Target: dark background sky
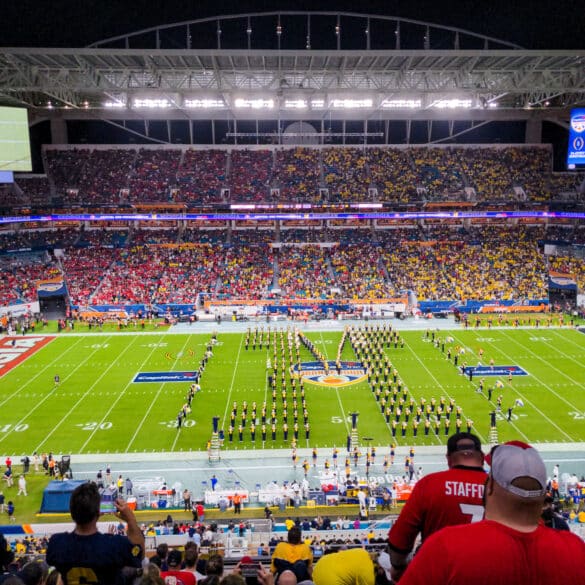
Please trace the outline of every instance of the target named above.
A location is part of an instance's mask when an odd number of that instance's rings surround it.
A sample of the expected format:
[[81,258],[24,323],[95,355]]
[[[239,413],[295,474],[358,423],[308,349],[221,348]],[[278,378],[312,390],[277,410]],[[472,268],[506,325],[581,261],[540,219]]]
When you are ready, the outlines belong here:
[[[321,0],[274,1],[248,0],[226,2],[206,0],[3,0],[0,12],[0,46],[82,47],[104,39],[162,25],[225,14],[244,14],[252,12],[297,11],[314,10],[365,13],[408,18],[458,28],[517,44],[528,49],[547,50],[585,50],[585,19],[584,0],[338,0],[332,3]],[[487,127],[484,136],[480,132],[469,135],[470,141],[491,141],[514,142],[523,140],[523,128],[508,124],[504,127],[491,124]],[[69,137],[72,142],[115,142],[128,140],[126,133],[120,138],[102,125],[93,130],[86,125],[78,131],[71,123]],[[554,144],[555,168],[563,169],[567,138],[564,130],[553,124],[544,124],[542,141]],[[364,42],[363,30],[356,31],[356,38],[350,38],[350,31],[345,27],[342,36],[343,48],[360,48]],[[33,129],[32,137],[35,153],[41,143],[50,142],[47,122]],[[209,42],[201,35],[197,47],[214,48],[215,39],[211,25]],[[403,48],[422,48],[422,41],[417,38],[415,46],[407,46],[403,38]],[[432,43],[432,48],[452,48],[448,45],[443,46]],[[275,37],[271,27],[265,34]],[[222,41],[227,47],[227,33]],[[333,48],[316,46],[316,39],[312,48]],[[347,42],[354,42],[356,46],[347,46]],[[253,32],[259,36],[259,28]]]
[[80,47],[108,37],[128,33],[149,27],[222,14],[283,10],[321,10],[346,11],[406,17],[459,28],[509,41],[530,49],[585,49],[585,13],[583,0],[385,0],[339,0],[332,2],[299,0],[276,2],[244,0],[238,2],[169,0],[3,0],[0,18],[0,46],[39,46]]

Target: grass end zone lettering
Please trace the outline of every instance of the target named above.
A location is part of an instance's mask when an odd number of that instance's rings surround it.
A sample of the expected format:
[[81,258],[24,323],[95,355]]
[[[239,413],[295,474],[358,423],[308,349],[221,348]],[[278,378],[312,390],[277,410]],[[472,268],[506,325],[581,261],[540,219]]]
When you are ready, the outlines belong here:
[[30,335],[19,337],[4,337],[0,339],[0,378],[8,372],[20,364],[54,339],[54,336],[37,336]]

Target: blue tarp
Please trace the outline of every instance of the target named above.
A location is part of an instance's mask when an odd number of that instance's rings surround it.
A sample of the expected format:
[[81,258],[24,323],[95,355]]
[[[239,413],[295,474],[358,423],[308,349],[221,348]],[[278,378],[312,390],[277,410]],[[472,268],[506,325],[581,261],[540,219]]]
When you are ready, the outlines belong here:
[[87,480],[66,480],[62,481],[56,480],[50,482],[43,492],[43,498],[40,513],[58,513],[69,512],[69,505],[71,494],[76,487],[87,482]]

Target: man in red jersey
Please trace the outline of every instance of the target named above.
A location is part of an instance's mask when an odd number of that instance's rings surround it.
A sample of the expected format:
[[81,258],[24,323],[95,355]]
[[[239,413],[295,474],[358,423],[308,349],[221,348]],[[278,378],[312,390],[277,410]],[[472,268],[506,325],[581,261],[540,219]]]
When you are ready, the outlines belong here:
[[427,475],[416,483],[411,495],[390,531],[388,537],[392,579],[397,582],[408,565],[408,558],[414,547],[417,536],[420,532],[423,544],[430,535],[444,527],[478,521],[484,516],[483,499],[484,487],[487,475],[483,468],[484,457],[478,437],[468,432],[460,432],[451,436],[447,442],[447,456],[448,470]]
[[489,462],[491,467],[485,490],[485,517],[483,521],[469,525],[448,527],[429,538],[408,568],[401,580],[401,585],[510,585],[560,585],[585,583],[585,543],[574,533],[546,528],[539,522],[546,492],[547,475],[545,466],[537,451],[524,443],[513,441],[493,448]]

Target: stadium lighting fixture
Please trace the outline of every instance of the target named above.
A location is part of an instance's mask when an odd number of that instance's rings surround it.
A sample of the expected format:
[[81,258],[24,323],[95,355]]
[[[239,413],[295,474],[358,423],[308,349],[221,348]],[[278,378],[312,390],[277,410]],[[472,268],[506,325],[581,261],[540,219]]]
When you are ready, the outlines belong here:
[[198,99],[185,99],[183,103],[185,108],[200,109],[222,109],[226,107],[224,101],[220,99],[206,98],[202,98]]
[[262,98],[252,99],[237,98],[234,103],[236,108],[245,109],[243,108],[254,109],[274,109],[274,99],[266,99]]
[[104,107],[110,109],[118,109],[123,108],[127,105],[124,102],[120,101],[107,101],[104,103]]
[[314,109],[322,109],[325,107],[325,103],[324,99],[317,98],[311,100],[311,108]]
[[472,108],[473,103],[471,99],[461,99],[455,98],[453,99],[442,99],[435,101],[431,106],[438,109],[468,109]]
[[168,99],[162,98],[163,99],[141,98],[136,98],[133,102],[133,107],[139,109],[137,108],[160,109],[165,109],[171,107],[171,103]]
[[385,109],[418,109],[422,107],[422,99],[386,99],[381,103],[381,107]]
[[299,99],[286,99],[284,103],[285,110],[286,109],[305,109],[309,106],[307,100],[301,98]]
[[330,101],[330,107],[337,109],[365,109],[373,107],[373,100],[370,98],[366,98],[364,99],[334,99]]

